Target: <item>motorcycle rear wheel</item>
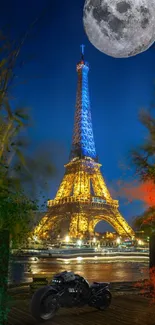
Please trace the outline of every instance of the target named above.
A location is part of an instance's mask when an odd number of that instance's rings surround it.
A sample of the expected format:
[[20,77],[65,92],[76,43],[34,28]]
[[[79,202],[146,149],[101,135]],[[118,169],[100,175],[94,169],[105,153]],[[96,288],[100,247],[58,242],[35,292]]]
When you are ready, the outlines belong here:
[[34,294],[32,298],[30,306],[30,310],[32,315],[37,321],[42,322],[49,320],[50,320],[55,316],[56,312],[58,309],[58,303],[56,298],[54,294],[53,295],[49,287],[50,286],[47,286],[37,290]]
[[100,306],[96,309],[99,309],[101,311],[105,311],[110,305],[112,300],[112,296],[109,290],[107,290],[104,292],[104,296],[100,298],[102,299],[100,300],[103,300],[103,305]]

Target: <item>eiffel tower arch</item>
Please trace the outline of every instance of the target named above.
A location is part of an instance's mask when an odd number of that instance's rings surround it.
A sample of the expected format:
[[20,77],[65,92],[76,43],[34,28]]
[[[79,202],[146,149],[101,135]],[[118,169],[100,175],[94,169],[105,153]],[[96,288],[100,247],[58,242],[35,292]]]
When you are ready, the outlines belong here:
[[62,221],[66,220],[68,223],[68,232],[72,238],[83,238],[86,234],[90,234],[94,232],[95,225],[100,221],[103,220],[109,223],[116,231],[120,236],[129,237],[134,237],[134,232],[120,213],[118,209],[119,205],[118,201],[112,199],[100,170],[101,164],[99,164],[95,146],[92,124],[88,84],[88,80],[89,64],[84,59],[84,46],[82,46],[82,50],[81,59],[76,68],[78,76],[75,117],[74,122],[74,127],[71,151],[68,164],[65,165],[65,174],[54,199],[47,202],[48,209],[46,214],[36,228],[34,233],[41,238],[50,237],[50,232],[56,228],[58,224],[61,225]]

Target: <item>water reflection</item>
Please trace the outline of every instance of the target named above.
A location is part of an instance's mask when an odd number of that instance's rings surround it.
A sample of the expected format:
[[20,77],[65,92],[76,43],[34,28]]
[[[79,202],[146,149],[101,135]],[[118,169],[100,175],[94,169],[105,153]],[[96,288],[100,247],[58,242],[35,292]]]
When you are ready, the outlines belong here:
[[66,270],[75,272],[87,278],[89,282],[96,281],[118,282],[121,281],[135,281],[148,278],[148,262],[126,262],[118,261],[112,262],[102,261],[95,257],[94,260],[86,260],[78,258],[78,260],[65,260],[53,259],[39,258],[35,260],[29,257],[19,260],[15,260],[10,264],[9,277],[9,282],[11,283],[30,282],[32,279],[32,274],[37,273],[44,273],[52,278],[53,274]]

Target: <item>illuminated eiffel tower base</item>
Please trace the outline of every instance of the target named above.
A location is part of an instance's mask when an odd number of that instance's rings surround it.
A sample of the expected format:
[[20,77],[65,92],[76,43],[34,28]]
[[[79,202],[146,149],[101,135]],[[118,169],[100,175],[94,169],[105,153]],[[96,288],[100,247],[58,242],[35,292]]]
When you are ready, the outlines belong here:
[[105,221],[111,225],[120,236],[130,238],[134,237],[134,232],[120,213],[118,209],[118,201],[112,199],[106,185],[100,170],[101,164],[98,163],[98,159],[96,153],[95,145],[92,126],[90,104],[88,88],[88,77],[89,65],[84,60],[84,50],[82,45],[82,55],[81,60],[77,65],[78,81],[75,118],[74,127],[72,146],[69,163],[65,165],[65,174],[54,200],[49,200],[47,213],[35,229],[34,234],[41,238],[50,238],[50,234],[55,231],[55,230],[58,225],[62,229],[65,219],[68,226],[68,233],[71,238],[84,238],[89,236],[93,236],[96,224],[100,221]]

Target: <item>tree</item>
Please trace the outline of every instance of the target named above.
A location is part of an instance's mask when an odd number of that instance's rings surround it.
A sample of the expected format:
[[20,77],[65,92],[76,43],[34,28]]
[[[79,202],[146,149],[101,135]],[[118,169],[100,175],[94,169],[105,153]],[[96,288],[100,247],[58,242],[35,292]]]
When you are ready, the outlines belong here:
[[[132,162],[136,169],[136,173],[137,173],[139,177],[141,182],[144,183],[150,182],[152,185],[152,189],[154,189],[155,187],[155,120],[154,115],[150,113],[152,112],[149,110],[142,110],[140,113],[139,117],[140,121],[146,128],[148,132],[147,136],[144,140],[143,144],[139,146],[136,150],[131,151],[131,156]],[[155,229],[155,207],[153,203],[143,214],[135,219],[135,225],[147,229],[147,232]]]
[[[148,110],[142,110],[139,117],[141,123],[147,128],[148,133],[142,145],[141,145],[135,150],[133,150],[131,154],[133,163],[136,168],[136,172],[138,175],[142,183],[150,182],[155,189],[155,119],[153,114]],[[149,280],[144,282],[143,287],[145,289],[149,287],[153,301],[155,297],[155,206],[152,205],[140,216],[135,219],[134,223],[136,227],[140,229],[144,229],[145,231],[150,237],[150,278]]]
[[[49,177],[53,176],[53,166],[50,161],[43,162],[38,165],[37,158],[29,155],[25,155],[25,149],[28,143],[23,140],[20,134],[20,131],[28,127],[29,117],[23,108],[12,109],[10,98],[10,87],[14,81],[16,64],[22,46],[26,38],[28,33],[25,34],[21,41],[17,42],[9,42],[7,38],[0,32],[0,49],[1,53],[0,60],[0,308],[0,324],[4,325],[6,323],[7,315],[7,291],[8,271],[10,247],[10,240],[12,239],[14,245],[19,245],[23,236],[26,236],[30,230],[30,222],[33,217],[33,211],[38,209],[37,202],[29,197],[23,185],[25,182],[33,187],[35,181],[37,177],[37,169],[39,173],[44,171],[44,176]],[[43,188],[44,184],[42,180],[39,185]]]
[[19,182],[15,182],[8,174],[8,169],[1,163],[0,172],[0,177],[1,181],[0,184],[0,304],[1,308],[0,319],[0,324],[5,324],[6,320],[7,302],[7,292],[8,270],[9,261],[10,245],[10,240],[12,239],[14,245],[19,244],[22,238],[22,236],[30,231],[29,226],[30,217],[32,216],[32,212],[36,207],[35,203],[29,200],[23,192]]
[[[13,159],[8,159],[11,144],[15,136],[18,132],[21,125],[21,121],[18,117],[17,113],[11,110],[8,99],[9,87],[14,76],[14,69],[15,65],[19,52],[19,47],[13,50],[12,46],[4,36],[3,33],[0,33],[0,47],[1,51],[0,70],[0,304],[1,308],[0,317],[0,324],[5,324],[7,317],[7,292],[8,270],[9,261],[10,243],[11,236],[14,238],[15,227],[18,225],[14,222],[18,215],[21,202],[18,204],[19,197],[18,199],[19,185],[17,188],[17,183],[9,176],[11,161]],[[19,212],[22,212],[21,208]]]
[[142,110],[139,115],[139,119],[143,126],[147,129],[148,133],[148,137],[144,140],[143,144],[139,146],[136,150],[131,151],[132,161],[133,163],[136,168],[136,171],[139,176],[141,181],[144,182],[149,180],[155,183],[155,118],[152,113],[148,110]]

